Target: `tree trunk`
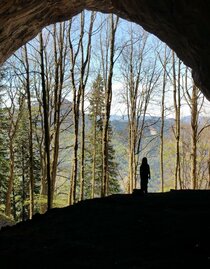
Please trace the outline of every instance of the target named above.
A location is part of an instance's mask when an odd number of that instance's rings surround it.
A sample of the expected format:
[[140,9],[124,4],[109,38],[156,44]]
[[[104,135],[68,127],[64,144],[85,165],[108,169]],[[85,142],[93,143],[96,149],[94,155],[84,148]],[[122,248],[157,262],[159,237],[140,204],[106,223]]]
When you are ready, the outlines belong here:
[[25,221],[25,169],[24,154],[24,146],[22,146],[22,157],[21,155],[22,159],[22,221]]
[[102,181],[101,196],[103,197],[107,195],[108,193],[108,184],[109,186],[108,177],[109,179],[108,172],[108,130],[110,114],[111,105],[112,97],[112,82],[114,63],[115,43],[115,36],[119,19],[119,17],[118,16],[114,22],[114,16],[112,13],[111,18],[111,26],[110,47],[110,53],[109,66],[109,70],[108,77],[105,89],[105,110],[103,122],[103,133],[102,146],[103,166]]
[[194,85],[193,84],[191,103],[191,122],[192,136],[192,140],[191,145],[192,143],[191,162],[191,175],[192,185],[193,189],[196,189],[198,187],[197,184],[197,144],[197,133],[198,129],[197,122],[198,112],[197,91],[198,91],[196,86]]
[[92,175],[91,192],[91,197],[93,200],[95,193],[95,181],[96,165],[96,116],[94,113],[93,118],[94,116],[93,125],[94,125],[93,128],[94,131],[93,136],[93,153],[92,170]]
[[52,206],[52,202],[51,193],[52,195],[51,188],[52,188],[51,183],[50,163],[50,143],[49,124],[48,118],[49,114],[49,106],[47,98],[47,94],[45,82],[45,77],[44,58],[44,53],[43,40],[42,33],[40,33],[40,65],[41,71],[42,91],[42,97],[43,107],[44,127],[44,138],[46,162],[46,173],[48,188],[48,192],[47,190],[48,195],[47,200],[47,204],[48,210],[50,210]]
[[13,140],[10,136],[9,147],[9,152],[10,160],[9,173],[8,184],[6,196],[5,212],[6,216],[10,216],[11,214],[11,196],[13,188],[14,180],[14,151]]
[[28,110],[29,131],[29,179],[29,194],[30,198],[29,215],[29,219],[33,219],[32,218],[34,211],[34,177],[33,166],[34,168],[33,161],[33,134],[32,117],[31,102],[30,83],[30,72],[28,58],[27,47],[25,44],[24,49],[25,54],[26,72],[26,86],[25,84],[27,98]]
[[84,104],[85,92],[84,85],[82,85],[81,90],[81,118],[82,123],[81,138],[81,160],[80,177],[80,201],[84,199],[84,171],[85,151],[85,119]]
[[153,81],[155,73],[155,64],[152,71],[152,73],[148,71],[149,76],[145,76],[144,69],[142,73],[143,62],[148,52],[145,52],[145,49],[147,41],[147,35],[143,32],[137,37],[133,38],[133,30],[131,25],[130,36],[130,44],[129,49],[123,56],[123,60],[124,59],[122,68],[124,77],[125,79],[126,97],[125,96],[126,101],[128,114],[129,132],[129,147],[128,151],[129,175],[129,193],[132,193],[133,189],[137,187],[137,183],[139,172],[138,174],[138,169],[140,157],[142,143],[143,133],[145,125],[145,120],[147,109],[151,94],[153,87],[154,89]]
[[182,187],[181,183],[180,174],[180,105],[181,107],[180,100],[180,67],[181,63],[179,59],[178,74],[178,78],[176,78],[176,70],[175,55],[174,51],[172,51],[172,55],[173,71],[173,85],[174,89],[173,94],[174,101],[175,115],[175,128],[174,132],[176,140],[176,155],[175,174],[175,189],[179,188],[178,187],[178,182],[180,186],[180,188]]
[[209,150],[208,163],[208,181],[207,188],[210,189],[210,148]]
[[[55,189],[56,179],[58,163],[59,151],[60,139],[59,141],[60,136],[60,132],[61,118],[60,114],[62,102],[62,92],[64,77],[63,69],[66,55],[64,49],[64,35],[63,28],[66,26],[61,23],[60,22],[59,29],[59,36],[57,36],[56,24],[54,27],[53,37],[54,45],[54,55],[55,71],[54,78],[55,76],[54,95],[54,107],[53,128],[52,151],[51,178],[52,186],[51,201],[51,205],[53,202],[54,193]],[[59,56],[57,55],[57,51],[59,51]],[[57,41],[58,43],[58,48],[57,45]]]
[[71,182],[70,195],[71,199],[70,204],[74,204],[76,200],[76,192],[77,176],[78,158],[78,140],[79,122],[79,111],[80,97],[81,95],[79,91],[77,97],[76,88],[74,88],[73,91],[73,112],[74,130],[74,137],[73,154],[73,158],[72,173]]
[[[80,37],[76,51],[74,48],[71,38],[71,21],[69,27],[69,39],[70,53],[71,67],[70,71],[72,87],[73,91],[73,109],[74,131],[74,135],[73,158],[73,173],[71,178],[69,200],[71,204],[75,203],[76,199],[77,174],[78,172],[78,140],[79,130],[80,104],[82,100],[81,108],[82,120],[81,145],[81,160],[80,183],[80,199],[83,199],[84,193],[84,164],[85,150],[84,152],[85,146],[85,125],[84,102],[84,93],[89,73],[89,69],[91,46],[91,42],[93,26],[94,21],[95,17],[95,13],[93,11],[91,14],[86,51],[86,56],[84,53],[84,41],[83,41],[85,29],[84,28],[85,17],[84,16],[84,12],[81,13],[80,33]],[[80,51],[81,55],[80,76],[80,81],[78,89],[76,87],[75,71],[75,67],[77,59]]]
[[160,139],[160,168],[161,186],[161,191],[164,192],[164,157],[163,159],[164,153],[164,132],[165,114],[165,100],[166,82],[166,67],[167,63],[166,54],[166,47],[165,45],[164,54],[163,72],[163,79],[162,92],[161,109],[161,122]]

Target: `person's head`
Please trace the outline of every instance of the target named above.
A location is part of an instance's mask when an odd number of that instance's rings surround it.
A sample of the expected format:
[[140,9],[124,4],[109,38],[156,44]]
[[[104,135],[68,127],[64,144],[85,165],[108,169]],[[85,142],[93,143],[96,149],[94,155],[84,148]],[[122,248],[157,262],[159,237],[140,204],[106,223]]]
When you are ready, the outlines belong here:
[[142,162],[142,164],[147,164],[147,158],[145,157],[143,157]]

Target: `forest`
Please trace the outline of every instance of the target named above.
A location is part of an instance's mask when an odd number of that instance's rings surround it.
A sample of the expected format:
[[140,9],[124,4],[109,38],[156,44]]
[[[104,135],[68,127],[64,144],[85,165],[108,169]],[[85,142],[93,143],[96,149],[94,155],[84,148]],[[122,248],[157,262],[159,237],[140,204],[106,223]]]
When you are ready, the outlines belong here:
[[139,167],[144,156],[148,158],[151,169],[152,178],[149,187],[149,192],[163,192],[173,189],[210,189],[210,151],[208,140],[210,130],[209,103],[193,81],[190,68],[186,66],[171,49],[151,34],[144,31],[140,26],[113,15],[85,11],[68,21],[48,26],[36,37],[23,46],[5,62],[0,71],[1,82],[0,87],[0,213],[17,221],[31,219],[36,212],[43,213],[53,207],[62,207],[75,204],[79,201],[119,193],[132,193],[134,188],[139,188]]

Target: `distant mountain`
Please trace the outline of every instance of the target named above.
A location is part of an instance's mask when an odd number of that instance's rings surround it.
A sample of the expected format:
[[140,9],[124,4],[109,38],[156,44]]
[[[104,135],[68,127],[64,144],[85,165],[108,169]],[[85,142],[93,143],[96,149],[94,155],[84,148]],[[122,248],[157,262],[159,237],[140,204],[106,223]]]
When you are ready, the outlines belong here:
[[189,115],[187,116],[181,117],[181,121],[182,123],[189,124],[191,121],[191,116]]
[[128,116],[126,115],[111,115],[110,117],[110,121],[126,121],[127,123],[128,119]]
[[[161,125],[161,121],[160,117],[152,116],[146,116],[145,119],[145,124],[144,133],[147,135],[156,135],[161,132],[160,131]],[[111,115],[110,117],[110,121],[114,131],[119,132],[128,132],[128,117],[124,115],[124,116],[115,115]],[[166,118],[165,121],[164,126],[165,134],[167,135],[169,132],[169,130],[174,123],[174,119],[172,118]]]
[[[199,118],[198,122],[200,123],[198,124],[203,124],[207,123],[210,124],[210,117],[208,117],[200,115]],[[191,115],[187,115],[189,116],[182,117],[181,120],[182,123],[189,124],[191,123]]]

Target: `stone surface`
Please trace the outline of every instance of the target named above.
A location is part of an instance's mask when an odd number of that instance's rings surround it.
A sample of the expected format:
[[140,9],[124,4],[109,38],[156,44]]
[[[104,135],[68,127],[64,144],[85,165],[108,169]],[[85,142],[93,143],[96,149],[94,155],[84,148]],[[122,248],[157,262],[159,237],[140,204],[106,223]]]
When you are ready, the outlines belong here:
[[2,63],[17,49],[26,42],[35,36],[41,29],[49,24],[68,19],[85,9],[94,10],[105,12],[112,12],[119,15],[124,18],[142,25],[146,30],[153,33],[168,44],[186,64],[193,69],[193,75],[196,83],[202,90],[210,101],[210,78],[209,74],[210,66],[210,19],[209,15],[210,9],[210,1],[188,0],[6,0],[0,2],[0,62]]

